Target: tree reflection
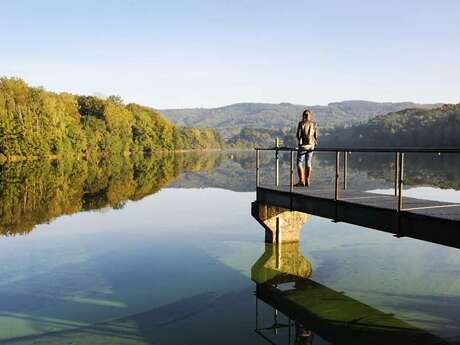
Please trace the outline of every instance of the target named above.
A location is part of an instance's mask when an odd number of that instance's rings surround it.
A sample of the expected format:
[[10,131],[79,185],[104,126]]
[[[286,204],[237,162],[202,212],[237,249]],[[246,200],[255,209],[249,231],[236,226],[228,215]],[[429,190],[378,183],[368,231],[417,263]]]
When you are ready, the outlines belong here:
[[107,208],[121,209],[128,200],[139,200],[158,191],[185,171],[207,171],[213,169],[220,161],[220,156],[216,153],[164,153],[145,157],[141,155],[129,157],[112,157],[108,160],[94,161],[81,160],[29,161],[0,165],[0,235],[26,234],[33,230],[36,225],[50,221],[59,216],[73,214],[77,212]]

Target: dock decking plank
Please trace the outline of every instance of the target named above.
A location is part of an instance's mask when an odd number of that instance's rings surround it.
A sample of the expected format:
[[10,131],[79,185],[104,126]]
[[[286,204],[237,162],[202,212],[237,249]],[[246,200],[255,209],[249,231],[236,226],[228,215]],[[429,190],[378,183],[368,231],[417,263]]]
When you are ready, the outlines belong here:
[[[459,203],[443,202],[432,200],[419,199],[410,197],[404,197],[403,200],[404,209],[423,208],[419,210],[407,210],[413,212],[420,214],[438,215],[448,217],[452,217],[460,220],[460,208],[458,210],[451,207],[460,207]],[[397,209],[398,200],[396,196],[385,194],[379,194],[371,192],[353,191],[346,191],[340,190],[339,202],[347,202],[395,210]],[[334,200],[334,190],[318,190],[301,187],[294,187],[293,194],[302,195],[308,197],[314,197]],[[261,188],[289,193],[289,186],[281,185],[279,186],[261,186]]]
[[359,191],[340,190],[338,201],[334,200],[335,190],[318,190],[302,187],[294,187],[294,192],[290,193],[290,185],[263,185],[257,188],[257,201],[328,218],[393,233],[399,236],[407,236],[454,247],[460,248],[460,203],[444,202],[407,197],[403,197],[403,208],[401,212],[397,212],[398,200],[397,196]]

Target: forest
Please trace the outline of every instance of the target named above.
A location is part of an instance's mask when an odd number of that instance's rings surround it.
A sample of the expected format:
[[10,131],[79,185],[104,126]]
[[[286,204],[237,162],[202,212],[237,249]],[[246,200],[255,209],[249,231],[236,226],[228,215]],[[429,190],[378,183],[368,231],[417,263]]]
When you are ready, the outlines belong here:
[[324,147],[330,146],[373,147],[460,147],[460,104],[447,104],[434,109],[426,109],[412,108],[375,117],[364,123],[347,127],[341,127],[330,130],[325,130],[320,139],[320,145]]
[[246,129],[257,130],[272,130],[285,132],[296,126],[304,109],[309,108],[314,113],[314,118],[323,129],[349,125],[366,121],[373,117],[409,108],[421,108],[432,109],[443,104],[421,104],[409,102],[394,103],[390,102],[374,102],[358,100],[347,101],[330,103],[326,105],[305,105],[286,103],[273,104],[269,103],[239,103],[217,108],[164,109],[160,112],[174,123],[194,127],[208,127],[218,129],[225,139],[233,138],[237,139],[239,135],[243,136],[248,133],[240,133]]
[[68,93],[55,93],[47,91],[42,88],[29,86],[23,80],[15,78],[0,78],[0,160],[15,160],[24,158],[55,157],[99,157],[114,154],[127,154],[160,150],[217,149],[222,148],[223,141],[217,131],[207,128],[190,128],[173,125],[158,112],[151,108],[136,104],[124,104],[119,96],[111,96],[106,99],[90,96],[75,95]]

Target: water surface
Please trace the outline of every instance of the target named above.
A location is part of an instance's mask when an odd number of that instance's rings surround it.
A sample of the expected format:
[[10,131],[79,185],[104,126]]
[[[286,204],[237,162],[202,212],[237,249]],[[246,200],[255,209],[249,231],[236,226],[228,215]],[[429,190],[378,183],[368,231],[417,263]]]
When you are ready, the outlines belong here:
[[[0,343],[5,344],[266,344],[270,341],[280,344],[297,343],[327,344],[331,342],[327,330],[334,330],[327,318],[310,325],[292,321],[291,327],[271,327],[290,323],[281,309],[276,317],[270,301],[257,301],[254,271],[272,269],[273,247],[265,246],[263,229],[250,217],[250,204],[254,199],[254,156],[251,152],[166,155],[113,160],[108,162],[36,162],[2,166],[0,172],[1,199],[0,242]],[[460,252],[456,249],[407,238],[396,238],[386,233],[311,216],[303,228],[299,247],[280,250],[277,258],[286,261],[296,257],[294,268],[311,267],[307,277],[303,275],[303,284],[318,283],[325,294],[314,297],[326,308],[329,304],[325,296],[345,296],[345,302],[380,315],[391,315],[391,321],[429,335],[433,343],[458,343],[460,335]],[[409,165],[408,189],[414,196],[427,195],[434,200],[460,201],[458,181],[450,177],[459,165],[445,157],[417,158]],[[390,156],[365,165],[366,157],[350,159],[350,188],[387,191],[393,186]],[[332,179],[334,163],[331,157],[317,156],[314,185],[325,189]],[[270,157],[265,157],[263,178],[269,181],[273,178]],[[275,284],[286,291],[300,290],[300,286]],[[437,179],[433,179],[429,168],[434,164],[430,159],[436,159]],[[279,265],[276,274],[296,273]],[[332,342],[346,344],[357,342],[345,337]],[[281,176],[287,179],[288,163],[285,159]]]

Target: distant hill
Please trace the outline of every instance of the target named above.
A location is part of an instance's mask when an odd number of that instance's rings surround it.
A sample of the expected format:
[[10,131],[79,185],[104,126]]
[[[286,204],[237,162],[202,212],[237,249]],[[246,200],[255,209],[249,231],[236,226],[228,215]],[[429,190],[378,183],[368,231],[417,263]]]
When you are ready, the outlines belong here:
[[429,109],[440,106],[442,104],[418,104],[410,102],[392,103],[388,102],[382,103],[357,100],[349,101],[331,103],[326,106],[315,106],[299,105],[288,103],[273,104],[267,103],[239,103],[217,108],[164,109],[159,111],[174,123],[186,126],[215,128],[220,130],[222,135],[227,139],[240,133],[243,128],[262,129],[268,129],[278,131],[290,131],[295,125],[306,107],[313,111],[315,119],[322,129],[340,126],[346,126],[365,121],[373,117],[409,108],[422,108]]
[[377,146],[392,147],[404,146],[409,147],[460,147],[460,104],[455,105],[444,105],[440,107],[432,109],[421,109],[413,108],[387,114],[383,116],[378,116],[369,120],[368,122],[347,127],[328,130],[324,132],[320,142],[321,146],[346,146],[373,147]]

